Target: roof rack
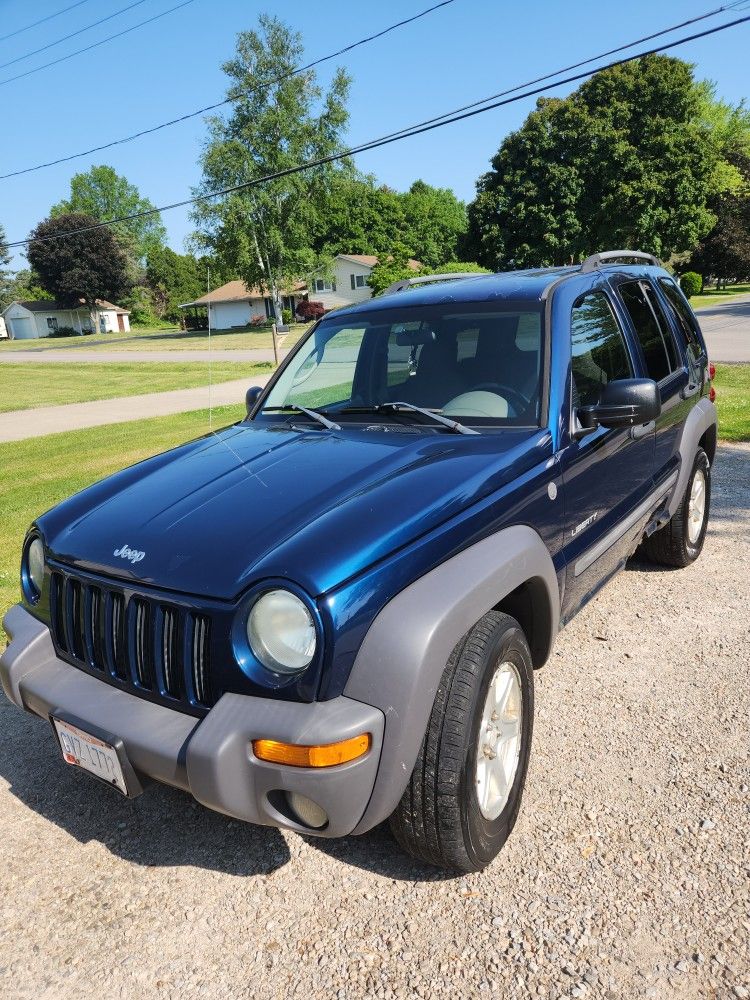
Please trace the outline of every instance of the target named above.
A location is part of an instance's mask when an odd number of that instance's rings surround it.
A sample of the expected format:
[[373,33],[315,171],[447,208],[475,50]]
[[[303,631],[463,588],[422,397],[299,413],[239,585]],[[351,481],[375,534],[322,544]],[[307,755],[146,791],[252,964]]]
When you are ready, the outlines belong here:
[[400,279],[386,288],[382,294],[388,294],[400,291],[413,286],[426,283],[464,279],[475,278],[484,276],[482,272],[462,272],[460,273],[449,273],[419,276],[411,278]]
[[584,260],[581,266],[581,273],[586,273],[594,271],[604,264],[613,263],[620,261],[632,260],[643,262],[656,267],[662,266],[660,261],[654,255],[640,251],[616,250],[611,250],[598,253],[590,256]]

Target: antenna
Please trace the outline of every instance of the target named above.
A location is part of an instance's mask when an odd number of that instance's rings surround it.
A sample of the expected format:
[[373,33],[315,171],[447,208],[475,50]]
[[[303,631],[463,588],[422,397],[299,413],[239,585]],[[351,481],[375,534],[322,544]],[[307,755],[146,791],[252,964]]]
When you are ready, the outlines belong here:
[[[209,358],[208,362],[209,382],[208,388],[209,390],[209,429],[212,429],[212,364],[211,341],[211,302],[209,301],[207,305],[208,327],[208,344]],[[210,265],[207,265],[207,294],[211,292],[210,283]]]

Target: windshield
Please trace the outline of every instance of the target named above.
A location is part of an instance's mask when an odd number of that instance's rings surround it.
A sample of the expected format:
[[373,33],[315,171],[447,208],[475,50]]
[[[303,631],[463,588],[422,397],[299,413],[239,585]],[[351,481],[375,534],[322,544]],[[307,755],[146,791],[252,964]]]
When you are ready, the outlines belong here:
[[542,306],[524,301],[520,303],[420,306],[326,317],[302,344],[279,377],[260,412],[304,406],[335,415],[378,410],[396,402],[409,403],[470,424],[512,426],[538,424],[541,392]]

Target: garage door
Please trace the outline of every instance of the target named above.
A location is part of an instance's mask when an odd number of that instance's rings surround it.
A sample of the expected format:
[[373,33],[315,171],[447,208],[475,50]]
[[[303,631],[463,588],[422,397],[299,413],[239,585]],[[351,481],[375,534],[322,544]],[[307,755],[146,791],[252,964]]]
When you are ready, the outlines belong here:
[[33,320],[29,317],[16,317],[8,321],[11,339],[33,339],[36,335],[36,328]]

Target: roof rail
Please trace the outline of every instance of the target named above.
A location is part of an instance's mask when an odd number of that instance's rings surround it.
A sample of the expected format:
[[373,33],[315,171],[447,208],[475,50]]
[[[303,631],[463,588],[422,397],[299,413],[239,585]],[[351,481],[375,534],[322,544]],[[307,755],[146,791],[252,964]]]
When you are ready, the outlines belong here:
[[616,250],[611,250],[598,253],[590,256],[584,260],[581,266],[581,272],[586,273],[591,272],[608,263],[614,263],[621,260],[640,261],[653,266],[662,266],[660,261],[654,255],[640,251]]
[[463,272],[459,273],[449,273],[419,276],[411,278],[400,279],[386,288],[382,294],[388,294],[400,291],[419,284],[453,280],[475,278],[483,276],[483,272]]

